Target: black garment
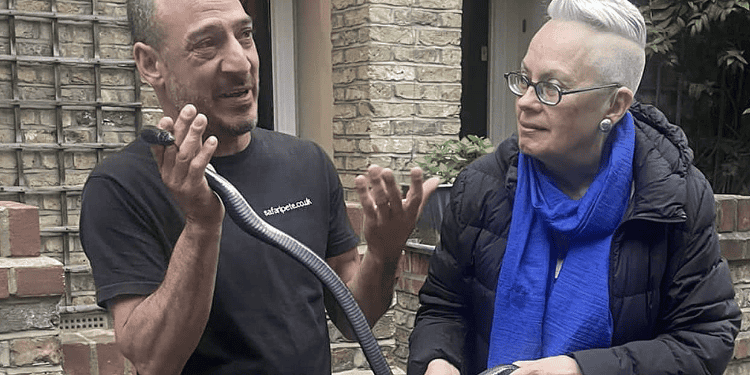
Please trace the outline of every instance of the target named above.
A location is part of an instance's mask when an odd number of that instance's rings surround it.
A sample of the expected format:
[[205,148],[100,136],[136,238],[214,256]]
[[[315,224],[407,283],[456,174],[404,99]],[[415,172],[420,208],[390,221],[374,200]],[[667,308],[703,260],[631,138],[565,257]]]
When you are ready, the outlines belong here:
[[[312,374],[330,374],[330,352],[323,300],[323,286],[306,268],[278,249],[269,246],[246,234],[227,216],[224,220],[214,299],[209,321],[197,348],[186,364],[183,374],[297,374],[300,370]],[[172,249],[184,226],[183,217],[162,181],[147,144],[137,140],[121,152],[107,158],[91,175],[84,189],[81,220],[81,241],[92,264],[100,304],[104,306],[114,297],[122,295],[147,295],[156,290],[164,277]],[[339,255],[356,246],[358,241],[349,224],[338,175],[324,152],[312,143],[279,133],[255,129],[249,147],[236,155],[213,158],[212,165],[241,191],[249,203],[263,219],[301,241],[323,258]]]
[[[623,220],[614,234],[610,260],[610,309],[614,322],[612,348],[587,350],[571,353],[585,374],[721,374],[731,358],[740,323],[740,311],[733,298],[734,292],[727,263],[721,259],[717,236],[714,227],[714,198],[711,188],[701,173],[692,164],[692,153],[682,130],[669,123],[662,113],[652,107],[634,103],[630,110],[635,120],[634,192]],[[500,145],[494,154],[488,155],[470,165],[456,180],[441,231],[441,244],[431,258],[427,280],[420,292],[421,305],[410,341],[409,374],[423,374],[431,359],[442,358],[454,364],[466,375],[477,374],[486,368],[497,281],[508,236],[516,184],[518,152],[517,138],[513,137]]]

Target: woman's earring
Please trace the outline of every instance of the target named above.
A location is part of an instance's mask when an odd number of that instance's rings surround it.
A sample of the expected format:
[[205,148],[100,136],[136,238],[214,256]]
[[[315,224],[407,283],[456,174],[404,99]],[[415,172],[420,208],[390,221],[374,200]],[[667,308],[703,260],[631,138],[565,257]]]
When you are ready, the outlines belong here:
[[599,127],[600,131],[604,133],[608,133],[612,128],[612,122],[609,118],[605,118],[600,122]]

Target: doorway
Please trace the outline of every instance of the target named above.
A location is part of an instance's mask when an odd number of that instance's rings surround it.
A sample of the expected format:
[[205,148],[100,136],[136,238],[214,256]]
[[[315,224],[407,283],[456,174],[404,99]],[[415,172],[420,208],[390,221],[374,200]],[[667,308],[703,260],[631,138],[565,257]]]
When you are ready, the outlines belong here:
[[253,18],[254,39],[261,64],[259,72],[258,123],[258,127],[270,130],[274,130],[273,83],[272,59],[270,17],[270,0],[243,0],[243,5],[246,13]]
[[516,0],[490,0],[489,53],[488,84],[488,134],[494,145],[498,144],[516,132],[515,97],[508,89],[503,74],[507,72],[518,70],[529,43],[534,34],[540,29],[546,18],[546,7],[549,1],[541,0],[528,1]]
[[460,114],[461,126],[459,137],[463,138],[468,134],[480,136],[487,136],[488,63],[489,13],[489,0],[463,0],[462,27],[461,42],[462,58],[461,62],[462,76],[461,110]]

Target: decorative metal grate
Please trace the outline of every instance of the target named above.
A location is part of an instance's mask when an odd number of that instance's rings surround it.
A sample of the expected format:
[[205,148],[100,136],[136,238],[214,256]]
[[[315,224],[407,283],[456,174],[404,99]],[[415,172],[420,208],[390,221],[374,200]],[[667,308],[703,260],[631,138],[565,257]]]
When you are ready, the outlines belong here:
[[[73,312],[66,319],[77,320],[77,307],[96,312],[94,286],[88,261],[82,251],[78,237],[78,222],[82,187],[89,172],[105,157],[133,140],[144,118],[142,96],[155,103],[153,92],[142,82],[132,59],[131,36],[128,28],[125,0],[0,0],[0,200],[18,201],[39,207],[43,254],[64,262],[66,292],[61,312]],[[146,110],[146,118],[156,118],[156,103]],[[92,320],[85,323],[99,324]]]

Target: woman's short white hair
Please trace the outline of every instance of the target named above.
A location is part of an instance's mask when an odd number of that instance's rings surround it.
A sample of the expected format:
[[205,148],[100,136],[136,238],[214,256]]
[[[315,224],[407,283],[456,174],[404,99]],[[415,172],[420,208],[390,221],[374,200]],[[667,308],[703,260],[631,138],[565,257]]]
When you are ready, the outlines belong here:
[[613,46],[599,55],[593,63],[601,75],[603,79],[622,84],[630,89],[635,93],[639,85],[645,64],[646,28],[644,19],[637,7],[627,0],[552,0],[547,9],[548,14],[552,20],[569,21],[576,21],[587,25],[601,32],[615,34],[635,43],[637,47],[624,45]]

